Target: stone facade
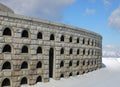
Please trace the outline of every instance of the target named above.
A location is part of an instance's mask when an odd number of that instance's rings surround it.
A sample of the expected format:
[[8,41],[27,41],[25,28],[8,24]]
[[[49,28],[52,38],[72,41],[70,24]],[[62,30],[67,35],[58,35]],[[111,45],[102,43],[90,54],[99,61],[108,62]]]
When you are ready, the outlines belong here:
[[58,81],[61,77],[68,78],[71,76],[81,75],[92,71],[98,69],[102,67],[102,38],[100,35],[90,31],[75,27],[66,25],[38,19],[33,18],[19,15],[15,14],[12,11],[8,12],[4,12],[3,8],[1,12],[0,10],[0,70],[1,68],[0,75],[0,87],[8,86],[6,87],[19,87],[24,84],[34,85],[38,82],[48,82],[50,77]]

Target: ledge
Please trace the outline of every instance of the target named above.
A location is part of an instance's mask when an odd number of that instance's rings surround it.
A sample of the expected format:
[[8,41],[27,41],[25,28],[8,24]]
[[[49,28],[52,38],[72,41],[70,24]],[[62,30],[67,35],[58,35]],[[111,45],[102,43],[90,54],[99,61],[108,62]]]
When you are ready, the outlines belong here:
[[54,22],[47,20],[46,20],[35,18],[30,17],[21,15],[15,14],[4,12],[0,12],[0,16],[8,17],[20,19],[26,20],[32,22],[44,23],[45,24],[56,26],[64,28],[68,28],[66,29],[71,30],[79,31],[91,34],[98,36],[102,39],[102,36],[99,34],[88,30],[77,27],[65,24]]

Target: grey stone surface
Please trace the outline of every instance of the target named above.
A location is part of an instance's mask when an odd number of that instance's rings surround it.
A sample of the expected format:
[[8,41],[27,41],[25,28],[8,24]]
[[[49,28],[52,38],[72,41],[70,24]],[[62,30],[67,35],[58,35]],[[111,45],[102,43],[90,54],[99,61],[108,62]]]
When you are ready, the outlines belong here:
[[[37,78],[40,76],[42,78],[38,80],[44,82],[48,82],[50,78],[52,78],[56,80],[58,80],[62,77],[67,78],[71,76],[75,76],[79,74],[83,75],[81,74],[87,73],[100,68],[102,67],[102,36],[94,32],[68,25],[53,22],[34,18],[19,15],[15,14],[10,14],[14,12],[11,10],[6,11],[7,7],[0,4],[0,6],[2,6],[0,14],[0,68],[1,66],[0,75],[0,84],[2,85],[3,82],[6,78],[10,80],[10,87],[20,87],[22,79],[24,76],[27,80],[27,84],[28,84],[32,85],[36,83]],[[24,69],[21,69],[23,61],[24,62],[28,63],[28,68]],[[25,45],[28,49],[28,53],[22,53],[22,49]],[[24,30],[28,32],[28,36],[27,38],[22,36],[22,34]],[[11,68],[9,68],[6,64],[6,67],[4,67],[5,62],[7,62],[7,61],[11,64]],[[37,36],[40,31],[42,35],[42,39],[37,38]],[[52,33],[54,37],[54,40],[50,40],[50,37]],[[41,47],[42,51],[41,52],[39,48],[40,53],[37,53],[38,47]],[[37,66],[38,62],[42,62],[39,68],[37,68]],[[6,29],[10,29],[10,31],[8,31],[5,35],[4,33]],[[50,52],[50,48],[54,49],[53,50],[54,55]],[[64,41],[61,41],[61,36],[63,35],[64,37]],[[11,50],[8,46],[6,50],[5,48],[7,44],[11,47]],[[52,73],[52,77],[49,76],[51,70],[53,71]],[[52,57],[52,62],[49,61],[51,55]],[[70,41],[70,37],[72,37],[72,41]],[[52,65],[53,69],[49,66]],[[11,32],[11,35],[9,35],[9,32]],[[61,52],[62,47],[63,51]],[[60,63],[63,61],[63,64]],[[27,33],[25,33],[24,35],[26,35]],[[70,49],[72,49],[71,53]],[[78,65],[77,61],[79,61]],[[79,39],[79,41],[76,40]],[[71,60],[71,65],[70,63]]]

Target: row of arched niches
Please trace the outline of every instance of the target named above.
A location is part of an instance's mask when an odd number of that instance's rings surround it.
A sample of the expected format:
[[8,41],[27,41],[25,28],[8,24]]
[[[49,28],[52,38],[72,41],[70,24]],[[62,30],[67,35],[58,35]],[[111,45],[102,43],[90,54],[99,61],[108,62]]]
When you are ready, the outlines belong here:
[[[81,45],[91,45],[89,46],[100,47],[101,49],[101,44],[95,40],[88,39],[87,42],[87,44],[86,43],[86,39],[84,38],[83,37],[82,44],[80,43],[80,39],[81,38],[77,38],[76,40],[76,44],[79,44],[79,42]],[[2,53],[11,53],[13,49],[11,45],[7,43],[7,44],[4,45],[2,49]],[[2,65],[1,69],[4,70],[11,70],[12,68],[11,62],[7,61],[5,61]],[[9,87],[11,85],[11,81],[10,78],[4,78],[2,81],[1,86],[4,87]],[[94,52],[93,48],[91,51],[91,49],[87,51],[87,56],[92,55],[90,56],[101,55],[101,50],[96,51]],[[13,36],[13,34],[12,30],[8,27],[4,29],[3,32],[3,36]],[[29,38],[28,39],[30,38],[30,34],[28,30],[23,30],[21,33],[21,37],[19,38],[27,38],[25,39]],[[23,69],[28,69],[29,67],[29,63],[27,61],[23,61],[20,66],[21,71]],[[27,45],[23,45],[21,48],[21,53],[29,53],[29,47]],[[22,77],[20,81],[21,86],[23,84],[28,84],[28,78],[26,77]],[[41,54],[43,53],[43,49],[42,46],[38,46],[36,49],[36,54]],[[89,61],[88,60],[87,65],[93,65],[97,64],[98,59],[97,61],[97,59],[93,61]],[[42,32],[38,32],[36,36],[37,36],[37,39],[43,39],[43,34]],[[36,69],[38,69],[42,68],[42,62],[40,61],[38,61],[36,65]],[[55,41],[55,34],[51,33],[53,34],[50,34],[49,40],[54,41]],[[36,83],[39,82],[43,81],[42,80],[42,76],[38,76],[36,79]],[[65,53],[65,49],[63,46],[60,50],[60,54],[63,55]],[[60,40],[61,42],[65,42],[65,36],[63,35],[61,35]],[[73,54],[74,49],[72,47],[71,49],[70,47],[69,52],[70,55]],[[83,49],[82,52],[82,56],[86,55],[86,49]],[[60,68],[64,67],[64,61],[61,61],[60,64]],[[73,38],[74,37],[70,36],[69,41],[71,43],[73,42]],[[73,61],[69,61],[69,67],[73,66]],[[79,50],[81,49],[77,49],[76,54],[79,55],[81,51]],[[80,65],[80,61],[77,61],[76,64],[76,66],[79,66]],[[82,61],[82,65],[84,66],[86,65],[85,61]],[[60,77],[64,77],[64,76],[63,72],[60,76]],[[71,73],[70,71],[69,76],[72,76],[72,72]],[[78,75],[79,75],[79,72],[75,73]]]
[[[80,37],[77,38],[76,40],[76,44],[81,44],[81,45],[90,45],[91,46],[101,47],[101,44],[99,43],[99,41],[95,40],[94,39],[88,38],[88,40],[84,37],[83,38],[82,41],[80,40]],[[31,34],[30,31],[27,30],[26,29],[21,32],[21,37],[20,38],[28,38],[29,39],[30,38],[30,35]],[[4,36],[12,36],[13,34],[12,30],[8,27],[3,30],[3,34]],[[37,33],[36,39],[43,39],[43,33],[42,32],[39,32]],[[55,34],[52,33],[52,34],[50,34],[49,40],[55,40]],[[61,42],[65,42],[65,35],[61,35],[61,37],[59,38]],[[67,40],[71,43],[73,42],[73,36],[71,36],[69,37],[69,40]],[[86,40],[88,41],[86,42]],[[81,42],[80,41],[81,41]]]
[[[12,69],[12,66],[10,62],[9,61],[5,61],[7,62],[4,62],[1,68],[3,68],[0,70],[4,71],[7,70],[7,71]],[[4,78],[1,85],[3,87],[12,87],[11,84],[11,79],[9,78]],[[27,70],[29,67],[29,63],[28,65],[27,61],[23,61],[20,68],[22,69],[20,70]],[[20,85],[28,84],[28,78],[26,77],[22,77],[20,81]],[[42,67],[42,63],[43,62],[39,61],[38,62],[36,65],[36,69],[41,69]],[[36,78],[36,83],[39,82],[43,81],[42,80],[42,76],[41,75]]]
[[[100,53],[99,49],[98,51],[96,51],[92,49],[87,50],[87,54],[86,51],[86,49],[82,49],[82,52],[78,47],[76,54],[79,55],[81,51],[82,53],[82,55],[87,55],[85,54],[90,55],[96,55],[97,53],[100,54]],[[12,52],[12,48],[10,44],[5,44],[2,50],[2,53],[8,52]],[[3,36],[12,36],[12,32],[10,28],[6,27],[8,28],[5,28],[3,32]],[[21,48],[21,53],[29,53],[29,47],[27,45],[23,45]],[[27,30],[23,30],[21,34],[21,38],[29,38],[29,34],[30,35]],[[93,40],[91,41],[93,42],[90,42],[91,40],[88,40],[87,44],[88,42],[88,45],[94,46],[98,46],[98,44],[100,45],[100,43],[97,43],[97,41]],[[36,49],[36,54],[38,54],[42,53],[42,47],[40,46],[39,45]],[[37,37],[37,39],[43,39],[43,35],[42,32],[38,32]],[[50,40],[55,40],[55,38],[54,34],[51,34],[50,36]],[[63,46],[60,51],[60,54],[64,54],[65,49]],[[73,54],[74,49],[72,48],[69,49],[69,54]],[[63,34],[60,39],[63,43],[65,38]],[[69,42],[72,42],[73,40],[73,39],[71,36],[69,39]],[[80,43],[80,39],[78,37],[76,43],[80,44],[78,43]],[[85,43],[85,37],[82,42],[83,46]]]

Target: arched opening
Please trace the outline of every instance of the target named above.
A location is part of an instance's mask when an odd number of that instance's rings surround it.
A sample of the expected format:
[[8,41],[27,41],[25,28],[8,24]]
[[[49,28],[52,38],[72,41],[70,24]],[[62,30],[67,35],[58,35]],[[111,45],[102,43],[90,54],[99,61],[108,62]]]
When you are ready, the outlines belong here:
[[72,54],[73,52],[73,50],[71,48],[69,54]]
[[72,71],[69,75],[69,77],[72,76]]
[[12,35],[11,32],[10,28],[5,28],[3,32],[3,35],[7,36],[11,36]]
[[9,63],[8,61],[4,63],[2,67],[2,70],[7,69],[11,69],[11,66],[10,61]]
[[60,54],[64,54],[64,50],[65,49],[61,48]]
[[60,67],[60,68],[64,66],[64,62],[62,61],[61,60]]
[[9,79],[7,78],[6,77],[3,81],[1,86],[4,87],[10,86],[11,84]]
[[90,65],[90,61],[88,59],[88,67]]
[[88,55],[90,55],[90,50],[88,50]]
[[21,85],[29,83],[27,81],[27,80],[26,76],[25,78],[24,76],[21,80],[21,84],[20,82]]
[[73,66],[72,65],[72,61],[69,62],[69,67]]
[[97,48],[97,40],[95,40],[95,45]]
[[11,52],[11,46],[7,44],[7,45],[4,46],[2,51],[3,53],[7,52]]
[[21,65],[21,69],[27,69],[28,68],[28,64],[25,60]]
[[50,40],[54,40],[55,39],[53,34],[50,35]]
[[28,53],[28,47],[27,46],[23,46],[22,49],[22,53]]
[[85,48],[83,51],[83,55],[85,55]]
[[29,36],[28,31],[27,30],[23,30],[22,33],[21,37],[23,37],[28,38]]
[[42,33],[40,31],[37,35],[37,39],[42,39]]
[[85,38],[83,38],[83,44],[85,44]]
[[37,64],[36,68],[42,68],[42,64],[40,60]]
[[72,37],[70,37],[69,40],[69,42],[72,42]]
[[96,59],[94,64],[96,65],[97,64],[97,60]]
[[79,75],[79,72],[77,72],[77,75]]
[[88,39],[88,45],[90,45],[90,39]]
[[36,83],[38,82],[42,82],[42,77],[40,75],[38,78],[37,76]]
[[79,66],[79,61],[77,61],[76,66]]
[[42,53],[42,48],[40,47],[37,48],[37,53]]
[[77,56],[79,53],[79,48],[77,51]]
[[77,43],[79,43],[79,38],[77,38]]
[[85,66],[85,59],[83,62],[83,66]]
[[61,74],[60,77],[63,78],[64,76],[64,74]]
[[53,77],[53,69],[54,57],[54,49],[52,48],[50,48],[49,53],[49,77],[53,78],[51,77]]
[[83,71],[82,74],[85,74],[85,71]]
[[61,39],[61,41],[64,41],[64,36],[62,34]]
[[92,45],[91,43],[92,47],[94,45],[94,41],[92,39]]

